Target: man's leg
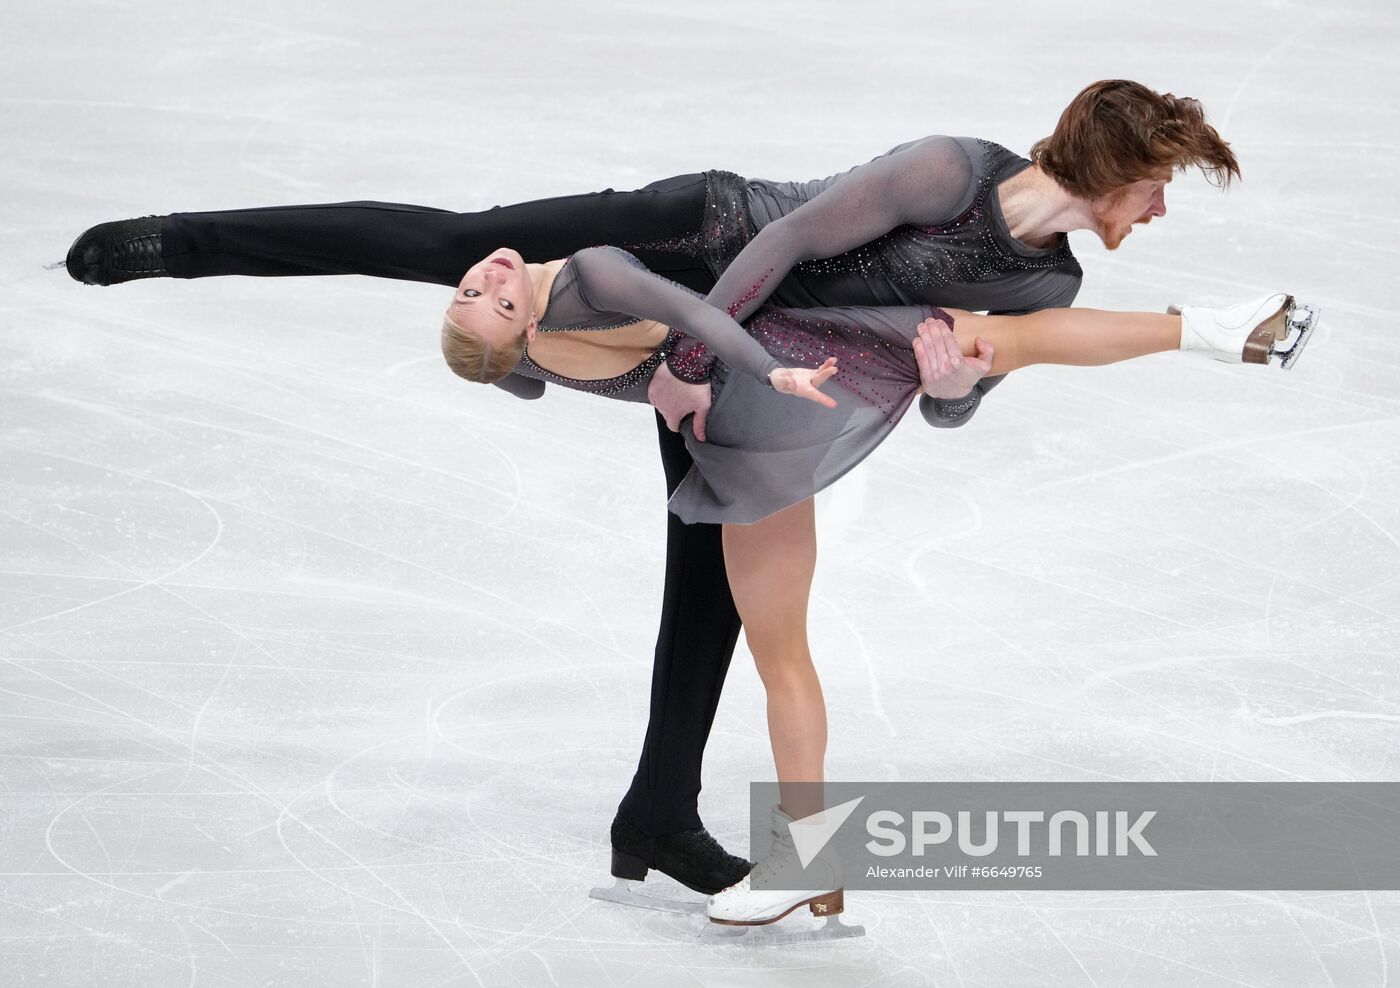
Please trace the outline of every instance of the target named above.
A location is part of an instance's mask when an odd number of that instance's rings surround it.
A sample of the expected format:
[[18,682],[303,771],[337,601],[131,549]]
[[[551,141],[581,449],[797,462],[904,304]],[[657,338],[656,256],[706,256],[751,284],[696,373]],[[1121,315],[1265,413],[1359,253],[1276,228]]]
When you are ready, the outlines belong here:
[[[701,827],[697,806],[703,753],[741,625],[725,573],[721,526],[705,524],[686,525],[668,511],[667,561],[661,622],[655,650],[648,729],[640,761],[631,786],[618,813],[649,836]],[[657,414],[658,435],[669,498],[689,470],[691,459],[681,434],[671,432]]]
[[[648,727],[641,757],[632,783],[611,826],[612,874],[621,879],[644,879],[649,868],[660,870],[693,890],[712,895],[740,881],[749,869],[749,862],[727,852],[701,825],[697,807],[703,753],[740,626],[724,568],[721,526],[713,525],[684,525],[668,511],[667,563],[661,624],[655,651]],[[668,494],[673,493],[690,467],[691,459],[680,434],[670,432],[659,414],[656,419]]]
[[223,275],[284,276],[351,274],[455,285],[467,267],[500,246],[512,246],[533,262],[553,260],[593,245],[608,244],[629,248],[651,269],[682,282],[708,278],[696,249],[705,201],[705,176],[695,174],[666,179],[632,192],[604,192],[546,199],[471,213],[455,213],[421,206],[363,202],[172,214],[160,218],[103,224],[82,235],[69,253],[68,268],[75,280],[105,285],[157,273],[185,279]]

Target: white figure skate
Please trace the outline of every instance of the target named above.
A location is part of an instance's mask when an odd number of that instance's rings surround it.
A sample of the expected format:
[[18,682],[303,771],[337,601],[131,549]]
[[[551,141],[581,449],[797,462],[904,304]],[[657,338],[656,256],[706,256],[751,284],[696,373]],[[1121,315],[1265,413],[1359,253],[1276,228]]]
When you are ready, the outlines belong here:
[[[791,830],[796,823],[775,805],[772,815],[773,844],[771,849],[740,882],[709,898],[708,913],[712,926],[701,935],[706,941],[768,945],[808,943],[863,936],[865,927],[847,925],[839,919],[845,905],[840,864],[831,848],[826,848],[818,859],[809,864],[806,877],[800,877],[802,869]],[[769,926],[805,905],[812,915],[826,920],[819,928],[805,930],[770,930]],[[753,889],[751,878],[770,879],[774,885],[809,886],[803,890]],[[811,890],[811,870],[825,868],[826,880],[821,889]]]
[[1279,357],[1283,368],[1291,368],[1310,338],[1319,320],[1319,311],[1315,306],[1296,302],[1292,295],[1276,293],[1262,298],[1231,306],[1169,306],[1167,312],[1182,316],[1181,351],[1194,351],[1224,362],[1267,364],[1274,357]]

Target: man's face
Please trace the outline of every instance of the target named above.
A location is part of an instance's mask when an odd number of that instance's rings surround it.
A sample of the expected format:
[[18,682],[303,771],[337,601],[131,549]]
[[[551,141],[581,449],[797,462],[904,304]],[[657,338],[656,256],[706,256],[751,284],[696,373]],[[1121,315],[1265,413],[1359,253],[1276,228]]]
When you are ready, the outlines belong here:
[[1146,224],[1155,216],[1164,216],[1166,212],[1164,197],[1165,187],[1172,179],[1171,171],[1132,183],[1107,196],[1094,201],[1092,209],[1098,235],[1108,250],[1115,250],[1136,224]]

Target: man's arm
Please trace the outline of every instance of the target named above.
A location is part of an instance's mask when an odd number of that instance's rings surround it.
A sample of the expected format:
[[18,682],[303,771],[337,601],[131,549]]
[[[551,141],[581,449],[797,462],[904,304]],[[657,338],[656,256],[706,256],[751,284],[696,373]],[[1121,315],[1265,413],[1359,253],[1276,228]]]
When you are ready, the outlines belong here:
[[970,357],[963,355],[952,331],[952,322],[934,317],[920,324],[913,346],[921,381],[920,411],[927,423],[938,428],[952,428],[964,424],[975,410],[983,395],[1005,376],[985,377],[992,364],[995,351],[992,345],[979,337],[977,341],[978,353]]
[[742,322],[763,303],[796,263],[807,259],[832,257],[863,245],[904,224],[933,225],[955,218],[969,203],[975,189],[972,164],[958,141],[950,137],[929,137],[851,170],[807,203],[764,227],[725,271],[706,300]]
[[927,424],[937,428],[956,428],[967,423],[980,405],[981,398],[1003,380],[1006,375],[981,378],[968,394],[959,399],[940,399],[921,394],[920,403],[920,411]]

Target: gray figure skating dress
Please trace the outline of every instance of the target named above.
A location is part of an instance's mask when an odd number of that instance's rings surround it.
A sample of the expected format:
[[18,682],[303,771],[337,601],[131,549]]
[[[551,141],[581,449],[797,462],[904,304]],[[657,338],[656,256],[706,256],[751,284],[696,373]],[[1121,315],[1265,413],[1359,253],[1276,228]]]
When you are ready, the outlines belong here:
[[[647,271],[635,258],[618,248],[598,247],[575,253],[558,273],[539,331],[611,329],[647,318],[671,327],[664,343],[635,369],[606,380],[580,380],[549,372],[525,352],[516,375],[622,400],[645,402],[649,378],[661,361],[692,339],[701,341],[717,359],[711,367],[712,406],[707,425],[708,442],[696,442],[688,422],[682,427],[694,464],[668,504],[683,522],[751,523],[816,494],[858,464],[888,435],[918,395],[921,383],[911,347],[918,323],[938,311],[929,306],[762,310],[743,327],[694,293]],[[822,389],[839,403],[834,410],[775,390],[767,383],[769,372],[779,367],[818,367],[829,355],[838,358],[838,372]]]

